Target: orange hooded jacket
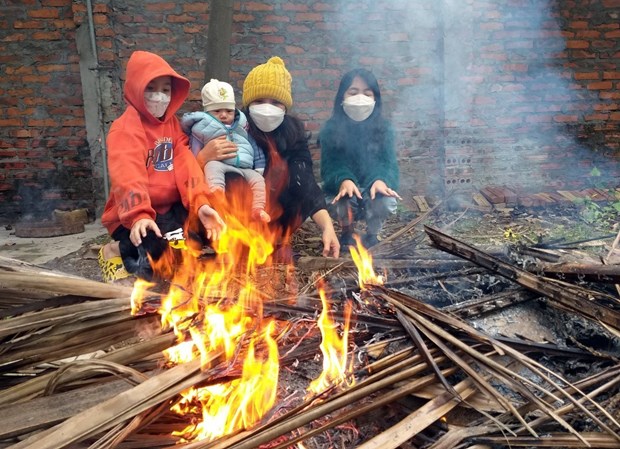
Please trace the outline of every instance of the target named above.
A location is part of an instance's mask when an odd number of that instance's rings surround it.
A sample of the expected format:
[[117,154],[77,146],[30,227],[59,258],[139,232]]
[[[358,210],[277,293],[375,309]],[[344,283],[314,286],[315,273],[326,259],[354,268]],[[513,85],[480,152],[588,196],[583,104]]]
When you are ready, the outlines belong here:
[[[102,216],[102,223],[111,235],[121,224],[129,230],[138,219],[149,218],[155,220],[156,214],[166,213],[174,203],[181,201],[190,214],[196,214],[201,205],[208,204],[207,188],[202,171],[188,146],[188,139],[175,115],[187,97],[190,86],[190,81],[176,73],[166,61],[157,55],[143,51],[135,51],[128,60],[124,90],[124,97],[127,107],[123,114],[112,123],[107,139],[109,177],[111,181],[111,191]],[[149,81],[161,76],[172,76],[171,101],[162,119],[155,118],[145,107],[144,93]]]

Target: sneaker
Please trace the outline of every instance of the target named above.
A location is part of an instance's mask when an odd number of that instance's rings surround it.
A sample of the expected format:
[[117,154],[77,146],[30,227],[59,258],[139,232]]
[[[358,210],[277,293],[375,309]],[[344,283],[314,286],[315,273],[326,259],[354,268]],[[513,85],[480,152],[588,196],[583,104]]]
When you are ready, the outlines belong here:
[[126,269],[120,256],[116,256],[105,260],[103,253],[105,248],[102,246],[98,254],[98,263],[102,273],[103,281],[106,283],[113,283],[130,277],[131,275]]

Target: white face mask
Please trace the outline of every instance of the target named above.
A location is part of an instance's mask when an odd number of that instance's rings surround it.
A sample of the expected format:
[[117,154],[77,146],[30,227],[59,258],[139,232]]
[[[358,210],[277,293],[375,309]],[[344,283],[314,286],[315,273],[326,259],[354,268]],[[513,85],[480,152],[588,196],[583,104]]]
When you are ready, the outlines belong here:
[[285,114],[284,110],[270,103],[261,103],[263,104],[254,105],[249,107],[249,112],[252,119],[259,129],[264,132],[270,132],[276,129],[283,122]]
[[171,100],[171,96],[163,92],[144,92],[144,98],[147,110],[155,117],[160,118],[164,115],[169,105]]
[[368,118],[372,113],[376,103],[374,99],[363,94],[358,94],[345,98],[342,104],[344,111],[348,117],[355,121],[362,121]]

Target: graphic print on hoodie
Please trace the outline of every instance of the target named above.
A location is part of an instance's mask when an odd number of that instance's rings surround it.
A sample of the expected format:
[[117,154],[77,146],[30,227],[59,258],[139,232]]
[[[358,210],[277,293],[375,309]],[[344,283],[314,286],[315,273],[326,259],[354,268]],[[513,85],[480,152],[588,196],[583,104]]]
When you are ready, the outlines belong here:
[[[207,188],[202,171],[189,148],[187,135],[181,129],[176,113],[189,95],[190,82],[175,71],[164,59],[153,53],[142,51],[134,51],[127,64],[124,97],[127,107],[121,116],[113,122],[106,140],[111,188],[102,218],[102,223],[111,234],[120,226],[130,229],[137,220],[147,218],[155,220],[157,214],[166,214],[175,203],[181,202],[188,211],[195,214],[201,205],[207,204]],[[146,108],[144,93],[150,81],[161,76],[171,76],[171,101],[164,115],[158,120]]]

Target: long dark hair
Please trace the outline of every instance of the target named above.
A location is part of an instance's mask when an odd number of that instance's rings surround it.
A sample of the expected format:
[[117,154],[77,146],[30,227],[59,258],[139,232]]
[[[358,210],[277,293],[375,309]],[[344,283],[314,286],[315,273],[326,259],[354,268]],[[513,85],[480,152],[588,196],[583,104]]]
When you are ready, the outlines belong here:
[[345,73],[341,79],[337,93],[334,102],[332,117],[337,120],[350,120],[345,113],[342,104],[346,92],[352,84],[355,77],[359,77],[366,82],[366,83],[373,92],[375,101],[375,106],[373,112],[367,120],[373,121],[382,117],[382,105],[381,94],[378,82],[374,74],[369,70],[361,68],[357,68]]
[[[337,145],[341,148],[345,142],[353,140],[356,141],[363,141],[369,149],[377,149],[383,141],[385,132],[387,127],[387,121],[382,115],[382,102],[380,88],[376,77],[371,71],[361,68],[357,68],[346,73],[342,76],[334,102],[332,114],[326,125],[337,131],[333,133],[335,137]],[[344,111],[342,104],[345,94],[357,76],[364,80],[369,87],[373,91],[375,102],[375,106],[371,115],[365,120],[361,122],[354,121],[348,117]]]

